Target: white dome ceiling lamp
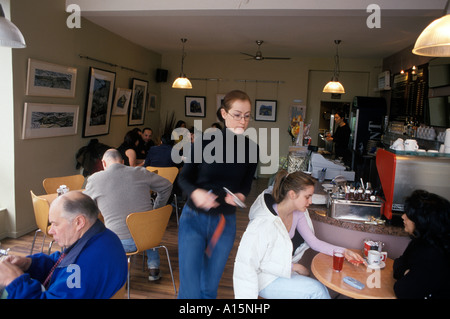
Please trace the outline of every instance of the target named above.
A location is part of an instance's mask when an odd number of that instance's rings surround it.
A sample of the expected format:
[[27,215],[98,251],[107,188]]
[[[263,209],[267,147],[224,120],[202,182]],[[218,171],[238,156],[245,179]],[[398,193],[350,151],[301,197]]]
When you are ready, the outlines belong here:
[[6,19],[1,3],[0,6],[0,46],[8,47],[13,48],[25,48],[26,44],[23,36],[19,29],[10,21]]
[[345,94],[345,90],[342,84],[340,83],[338,79],[340,70],[339,61],[338,46],[341,42],[341,40],[335,40],[336,48],[336,54],[334,58],[335,60],[335,67],[333,76],[330,82],[328,82],[325,86],[323,90],[324,93],[341,94]]
[[183,71],[185,54],[184,45],[188,39],[182,38],[181,41],[183,44],[182,50],[181,67],[181,72],[179,77],[173,82],[172,87],[172,88],[183,89],[192,89],[192,85],[190,81],[186,76]]
[[450,22],[449,1],[447,1],[446,7],[444,11],[444,16],[431,22],[422,32],[417,39],[414,47],[412,51],[414,54],[419,55],[433,57],[450,57]]

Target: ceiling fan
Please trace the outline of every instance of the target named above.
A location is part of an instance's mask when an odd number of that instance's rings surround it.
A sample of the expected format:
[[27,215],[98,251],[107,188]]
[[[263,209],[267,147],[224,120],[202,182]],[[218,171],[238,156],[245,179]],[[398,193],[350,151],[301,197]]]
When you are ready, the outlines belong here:
[[250,54],[242,52],[240,53],[251,57],[250,59],[253,59],[259,61],[266,59],[279,60],[288,60],[292,58],[286,57],[267,57],[263,56],[261,51],[260,48],[264,41],[262,40],[257,40],[256,43],[258,45],[258,49],[255,55]]

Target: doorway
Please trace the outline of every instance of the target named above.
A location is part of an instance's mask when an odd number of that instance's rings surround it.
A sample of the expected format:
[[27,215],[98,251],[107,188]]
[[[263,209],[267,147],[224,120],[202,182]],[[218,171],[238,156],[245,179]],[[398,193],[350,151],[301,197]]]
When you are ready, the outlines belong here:
[[320,104],[319,130],[318,143],[318,148],[323,148],[328,152],[332,153],[333,149],[333,143],[327,142],[325,139],[326,133],[329,132],[333,133],[335,129],[334,114],[339,111],[343,111],[345,115],[345,119],[348,124],[348,120],[350,112],[350,102],[326,101],[321,101]]

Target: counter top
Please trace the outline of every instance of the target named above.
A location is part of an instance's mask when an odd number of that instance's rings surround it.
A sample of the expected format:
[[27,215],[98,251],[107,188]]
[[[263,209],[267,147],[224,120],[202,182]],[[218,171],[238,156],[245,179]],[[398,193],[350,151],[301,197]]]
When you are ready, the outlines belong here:
[[405,232],[403,227],[400,227],[388,225],[377,225],[367,224],[359,222],[354,222],[346,220],[342,220],[334,218],[328,216],[327,211],[326,205],[310,205],[308,209],[311,219],[328,224],[346,229],[376,234],[399,236],[409,237],[409,234]]

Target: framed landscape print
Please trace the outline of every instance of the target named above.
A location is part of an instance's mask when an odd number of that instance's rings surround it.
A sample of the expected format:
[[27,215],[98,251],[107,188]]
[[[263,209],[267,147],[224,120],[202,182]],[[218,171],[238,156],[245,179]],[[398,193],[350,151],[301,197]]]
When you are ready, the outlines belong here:
[[91,67],[90,70],[87,102],[84,123],[83,137],[86,137],[100,135],[105,135],[109,133],[114,87],[116,73],[102,70]]
[[129,110],[128,126],[137,125],[142,125],[144,122],[144,117],[147,95],[148,87],[148,83],[149,82],[137,79],[133,79],[132,86],[132,91],[131,104]]
[[22,132],[22,139],[42,138],[77,134],[77,129],[79,109],[79,105],[65,105],[47,104],[25,103],[24,110],[24,114]]
[[125,115],[127,114],[131,96],[132,90],[130,89],[121,88],[117,88],[116,91],[113,107],[112,111],[112,115]]
[[77,69],[72,67],[63,66],[46,62],[36,60],[28,58],[28,65],[26,95],[33,96],[63,97],[72,98],[75,96],[76,83]]
[[258,121],[270,121],[275,122],[276,120],[277,105],[277,101],[273,100],[256,100],[255,103],[255,120]]
[[205,117],[206,115],[206,97],[200,96],[185,96],[185,116],[192,117]]

